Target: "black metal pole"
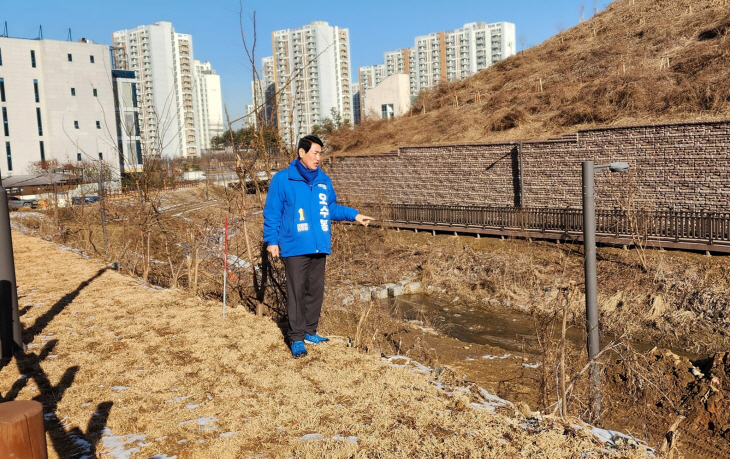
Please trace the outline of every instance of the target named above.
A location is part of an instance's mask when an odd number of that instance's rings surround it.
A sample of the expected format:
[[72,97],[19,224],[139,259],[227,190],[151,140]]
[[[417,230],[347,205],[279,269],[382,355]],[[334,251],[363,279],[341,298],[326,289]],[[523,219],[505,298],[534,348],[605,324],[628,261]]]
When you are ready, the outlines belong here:
[[0,186],[0,353],[3,358],[12,357],[15,352],[23,348],[18,306],[15,272],[7,193],[4,188]]

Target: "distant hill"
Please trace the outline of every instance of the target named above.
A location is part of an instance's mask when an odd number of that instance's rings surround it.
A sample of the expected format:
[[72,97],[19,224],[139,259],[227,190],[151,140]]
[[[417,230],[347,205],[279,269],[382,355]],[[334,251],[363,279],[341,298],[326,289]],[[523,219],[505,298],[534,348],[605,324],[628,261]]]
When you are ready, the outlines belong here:
[[539,45],[521,52],[463,81],[448,83],[422,93],[414,102],[410,113],[398,119],[369,121],[353,129],[342,129],[328,136],[329,148],[339,153],[379,153],[406,145],[413,145],[543,139],[597,125],[621,125],[673,121],[730,118],[730,0],[615,0],[602,12],[592,18],[558,34]]

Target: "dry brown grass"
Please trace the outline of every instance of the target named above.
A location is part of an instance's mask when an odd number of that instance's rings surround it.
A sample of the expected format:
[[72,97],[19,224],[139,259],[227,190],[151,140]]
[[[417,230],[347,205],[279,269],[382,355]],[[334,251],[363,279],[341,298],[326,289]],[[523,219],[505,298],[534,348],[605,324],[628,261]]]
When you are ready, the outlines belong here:
[[726,71],[730,58],[730,3],[726,0],[615,0],[605,10],[594,17],[463,81],[452,82],[424,92],[414,101],[411,113],[397,119],[366,122],[352,130],[343,128],[327,138],[330,148],[338,154],[361,153],[381,153],[402,146],[413,145],[543,139],[595,125],[625,125],[641,123],[726,118],[730,116],[730,80]]
[[[549,418],[529,429],[519,427],[520,418],[469,408],[475,395],[461,391],[446,392],[435,388],[426,375],[387,365],[382,359],[355,351],[341,342],[311,348],[309,358],[293,360],[274,321],[253,316],[242,308],[233,309],[222,319],[220,304],[193,298],[181,291],[149,288],[100,264],[41,240],[13,235],[24,338],[30,348],[0,369],[0,386],[5,400],[35,398],[45,404],[50,457],[110,456],[100,439],[104,426],[117,435],[146,434],[146,441],[130,441],[125,448],[138,448],[131,457],[148,457],[159,452],[180,457],[220,458],[247,457],[262,453],[268,457],[565,457],[598,450],[599,446],[589,435]],[[641,457],[637,450],[621,451],[617,457]],[[336,435],[357,437],[357,444],[332,438]],[[216,418],[205,428],[190,420]],[[321,433],[320,439],[302,440],[303,435]]]

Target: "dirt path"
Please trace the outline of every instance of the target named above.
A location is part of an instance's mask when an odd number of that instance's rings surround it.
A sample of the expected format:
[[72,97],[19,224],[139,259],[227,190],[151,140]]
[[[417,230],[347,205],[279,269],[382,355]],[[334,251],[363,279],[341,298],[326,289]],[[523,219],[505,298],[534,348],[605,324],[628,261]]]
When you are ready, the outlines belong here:
[[[435,388],[431,374],[420,373],[407,359],[397,361],[405,367],[347,347],[344,340],[311,349],[309,358],[293,360],[283,343],[281,332],[275,323],[234,308],[222,319],[220,305],[187,296],[178,291],[151,289],[96,262],[36,238],[14,235],[16,269],[26,350],[0,368],[0,389],[3,401],[35,398],[44,404],[50,457],[123,457],[124,451],[132,457],[251,457],[372,457],[456,456],[465,457],[572,457],[602,447],[586,430],[577,430],[555,419],[528,420],[509,409],[472,409],[483,401],[468,387],[453,387],[459,382],[446,372],[439,381],[447,390]],[[640,450],[626,449],[618,457],[641,457]]]

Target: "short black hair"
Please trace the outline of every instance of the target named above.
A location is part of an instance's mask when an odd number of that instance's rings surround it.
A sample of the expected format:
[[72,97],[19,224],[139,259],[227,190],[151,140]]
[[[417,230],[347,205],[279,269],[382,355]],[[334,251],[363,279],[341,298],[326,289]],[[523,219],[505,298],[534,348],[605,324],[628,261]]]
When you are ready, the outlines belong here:
[[313,143],[317,144],[321,147],[323,147],[323,143],[321,139],[316,136],[312,135],[303,136],[299,141],[297,149],[297,155],[300,148],[306,152],[310,152],[309,151]]

